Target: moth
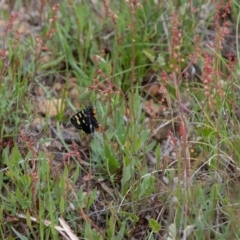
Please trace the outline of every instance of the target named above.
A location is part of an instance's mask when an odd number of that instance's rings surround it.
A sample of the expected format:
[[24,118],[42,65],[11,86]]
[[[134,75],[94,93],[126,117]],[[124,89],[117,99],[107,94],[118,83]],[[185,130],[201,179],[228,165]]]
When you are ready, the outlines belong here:
[[96,118],[96,114],[95,110],[92,105],[91,105],[86,108],[80,111],[74,115],[70,118],[70,121],[75,128],[83,130],[86,134],[90,134],[94,133],[95,129],[97,130],[99,129],[99,125]]

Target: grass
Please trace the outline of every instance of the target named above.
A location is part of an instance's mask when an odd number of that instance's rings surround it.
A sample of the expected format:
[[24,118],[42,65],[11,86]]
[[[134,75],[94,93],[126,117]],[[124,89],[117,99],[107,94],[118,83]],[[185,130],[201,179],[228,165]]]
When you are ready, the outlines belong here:
[[[0,120],[1,124],[0,139],[0,188],[0,235],[2,239],[198,239],[239,239],[240,235],[238,221],[239,209],[239,121],[238,117],[239,95],[238,29],[239,5],[233,0],[230,7],[227,2],[208,3],[204,0],[193,3],[187,0],[176,3],[149,1],[70,1],[63,0],[59,5],[43,2],[34,8],[29,1],[18,1],[14,4],[5,4],[0,11],[1,42],[0,55]],[[95,106],[101,130],[92,136],[74,130],[69,123],[70,116],[90,103]],[[232,62],[226,54],[228,46],[233,54]]]

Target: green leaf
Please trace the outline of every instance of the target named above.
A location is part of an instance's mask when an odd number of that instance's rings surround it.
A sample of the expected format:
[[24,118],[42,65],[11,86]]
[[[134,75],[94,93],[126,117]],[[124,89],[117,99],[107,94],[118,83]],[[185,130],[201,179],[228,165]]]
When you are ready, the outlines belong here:
[[88,209],[91,207],[96,198],[97,194],[97,189],[94,189],[91,194],[89,198],[88,199]]
[[176,238],[177,233],[176,226],[174,223],[169,226],[169,230],[168,235],[169,235],[167,239],[168,240],[175,240]]
[[86,225],[85,223],[84,235],[85,239],[94,240],[93,231],[91,228],[90,223],[86,222],[85,221]]
[[[153,149],[156,145],[156,141],[154,141],[152,142],[146,146],[145,151],[147,153],[153,150]],[[159,144],[158,145],[159,147]]]
[[114,236],[116,224],[116,220],[114,216],[115,215],[111,215],[110,220],[109,218],[109,223],[108,227],[107,232],[108,239],[114,239]]
[[140,198],[144,196],[147,196],[151,194],[154,190],[154,178],[150,175],[146,175],[143,179],[140,186]]
[[109,148],[106,144],[105,146],[105,156],[108,168],[110,172],[111,173],[113,174],[114,173],[118,170],[119,166],[119,164],[115,156],[114,155],[113,151],[109,149]]
[[[14,232],[20,240],[27,240],[29,239],[17,231],[14,227],[11,227]],[[12,239],[13,239],[13,238],[12,237]]]
[[128,217],[133,223],[137,223],[139,220],[138,216],[136,214],[129,212],[121,212],[123,215],[124,216]]
[[212,128],[205,126],[204,128],[198,129],[199,133],[200,131],[204,137],[208,137],[212,136],[212,138],[215,134],[216,136],[216,130],[215,132]]
[[150,220],[149,218],[149,226],[152,230],[155,234],[156,233],[160,231],[161,230],[161,226],[156,220],[151,218]]
[[130,180],[131,176],[131,165],[129,165],[125,167],[123,173],[122,179],[121,181],[122,189],[124,189],[125,184]]
[[126,221],[124,221],[121,223],[121,227],[116,237],[116,240],[122,240],[125,233],[126,227]]
[[144,49],[143,52],[149,60],[153,63],[155,59],[155,54],[153,50],[149,49]]
[[155,156],[158,163],[160,162],[161,156],[161,149],[160,144],[158,144],[155,150]]

